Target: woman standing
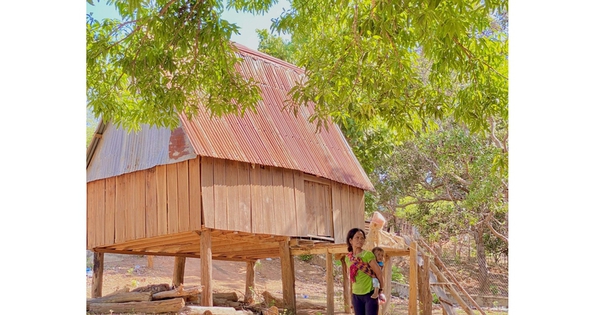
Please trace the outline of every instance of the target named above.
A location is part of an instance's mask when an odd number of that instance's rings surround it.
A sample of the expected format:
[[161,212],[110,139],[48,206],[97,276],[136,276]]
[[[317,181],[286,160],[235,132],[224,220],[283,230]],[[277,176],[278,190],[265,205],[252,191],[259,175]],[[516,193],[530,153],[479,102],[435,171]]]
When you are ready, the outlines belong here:
[[346,260],[350,268],[350,277],[352,285],[352,303],[355,315],[377,315],[379,308],[378,299],[370,297],[374,291],[372,277],[377,277],[381,283],[383,283],[381,273],[376,261],[375,256],[372,252],[362,249],[366,236],[364,231],[359,228],[353,228],[348,232],[347,237],[348,252]]

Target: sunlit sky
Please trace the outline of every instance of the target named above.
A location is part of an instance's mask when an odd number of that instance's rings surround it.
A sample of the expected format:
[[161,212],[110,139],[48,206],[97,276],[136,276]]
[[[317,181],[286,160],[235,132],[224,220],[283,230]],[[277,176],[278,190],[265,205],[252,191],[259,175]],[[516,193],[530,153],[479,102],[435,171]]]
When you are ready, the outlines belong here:
[[[253,49],[257,49],[259,41],[255,31],[257,29],[265,29],[270,30],[271,23],[271,19],[277,17],[286,9],[290,8],[289,2],[285,0],[274,5],[264,16],[253,16],[251,13],[235,12],[235,10],[230,10],[223,13],[223,18],[229,22],[237,24],[240,28],[240,35],[233,35],[231,40],[238,43]],[[99,0],[94,0],[94,5],[86,4],[87,13],[93,13],[93,18],[100,20],[104,18],[120,18],[113,6],[107,6],[105,0],[97,1]],[[285,34],[284,38],[289,38],[289,36]]]

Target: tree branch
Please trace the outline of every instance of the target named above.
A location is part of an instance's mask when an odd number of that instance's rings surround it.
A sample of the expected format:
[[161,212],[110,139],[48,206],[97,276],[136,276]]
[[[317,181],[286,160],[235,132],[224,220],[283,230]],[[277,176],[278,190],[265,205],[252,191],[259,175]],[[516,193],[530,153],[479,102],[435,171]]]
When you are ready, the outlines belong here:
[[398,205],[398,207],[403,208],[404,208],[410,205],[421,204],[427,204],[434,203],[440,201],[448,201],[453,202],[457,199],[452,199],[452,198],[448,196],[443,196],[445,197],[438,197],[431,199],[419,199],[415,201],[402,204]]
[[491,232],[501,240],[508,245],[508,238],[503,235],[494,229],[490,222],[489,222],[493,217],[492,212],[489,212],[484,220],[484,224],[489,228]]

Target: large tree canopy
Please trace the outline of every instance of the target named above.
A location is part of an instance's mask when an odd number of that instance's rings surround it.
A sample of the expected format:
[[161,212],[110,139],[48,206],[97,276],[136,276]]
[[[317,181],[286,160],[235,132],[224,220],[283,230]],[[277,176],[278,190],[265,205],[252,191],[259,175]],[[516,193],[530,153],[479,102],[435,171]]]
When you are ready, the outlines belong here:
[[[506,25],[499,24],[507,9],[507,0],[481,1],[442,1],[438,0],[370,1],[291,0],[291,9],[283,13],[275,22],[273,30],[289,33],[298,48],[293,59],[298,66],[306,70],[307,80],[293,89],[292,102],[297,107],[313,101],[317,106],[314,118],[319,121],[331,116],[339,118],[352,117],[355,122],[382,120],[400,133],[428,128],[433,119],[451,116],[475,130],[489,129],[489,117],[507,118],[507,51]],[[193,116],[201,103],[215,114],[244,111],[252,108],[260,97],[254,82],[245,82],[233,69],[237,60],[228,38],[239,29],[236,25],[221,18],[224,6],[257,14],[267,11],[276,1],[263,0],[213,1],[178,0],[128,1],[109,0],[117,9],[123,20],[89,21],[87,29],[87,85],[88,105],[96,114],[133,129],[141,123],[174,127],[179,111]]]

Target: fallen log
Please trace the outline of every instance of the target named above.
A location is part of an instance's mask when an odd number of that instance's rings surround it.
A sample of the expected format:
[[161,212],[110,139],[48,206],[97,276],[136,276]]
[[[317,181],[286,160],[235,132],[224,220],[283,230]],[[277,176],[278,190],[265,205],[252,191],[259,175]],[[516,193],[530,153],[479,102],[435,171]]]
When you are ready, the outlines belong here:
[[263,310],[262,314],[265,315],[278,315],[279,313],[279,311],[277,307],[275,306],[271,306],[271,307],[265,310]]
[[[234,302],[238,302],[238,295],[234,292],[228,292],[224,293],[213,293],[213,305],[215,306],[219,305],[220,306],[225,306],[223,305],[229,306],[229,301]],[[201,303],[202,293],[200,293],[196,296],[188,296],[185,300],[191,303],[195,303],[199,304]]]
[[185,306],[185,302],[183,298],[176,298],[157,301],[135,302],[117,303],[89,303],[88,308],[88,313],[103,313],[107,314],[114,313],[171,313],[178,312]]
[[151,292],[153,295],[160,292],[172,290],[171,286],[165,283],[161,283],[163,284],[151,284],[143,287],[139,287],[135,289],[131,290],[131,292]]
[[91,298],[87,299],[87,303],[114,303],[131,302],[152,301],[152,296],[151,292],[121,292],[113,294],[97,298]]
[[182,285],[177,288],[172,290],[167,291],[163,291],[156,293],[152,294],[152,299],[154,300],[158,300],[177,297],[181,297],[185,298],[192,297],[196,296],[200,294],[200,289],[197,288],[185,290]]
[[[267,291],[263,291],[262,295],[264,299],[264,304],[275,306],[279,308],[286,308],[282,297],[276,297],[271,293]],[[312,303],[307,301],[297,300],[296,303],[296,309],[326,309],[326,306]]]
[[220,299],[224,299],[232,301],[238,301],[239,299],[239,298],[236,292],[222,292],[220,293],[213,293],[213,297],[219,298]]
[[276,297],[274,295],[267,291],[263,291],[262,295],[264,299],[264,303],[267,305],[269,305],[276,306],[281,308],[285,307],[283,299],[284,298]]
[[218,307],[212,306],[214,307],[204,306],[194,306],[188,305],[180,310],[180,314],[193,315],[204,315],[208,311],[213,315],[239,315],[252,314],[242,310],[239,311],[232,307]]

